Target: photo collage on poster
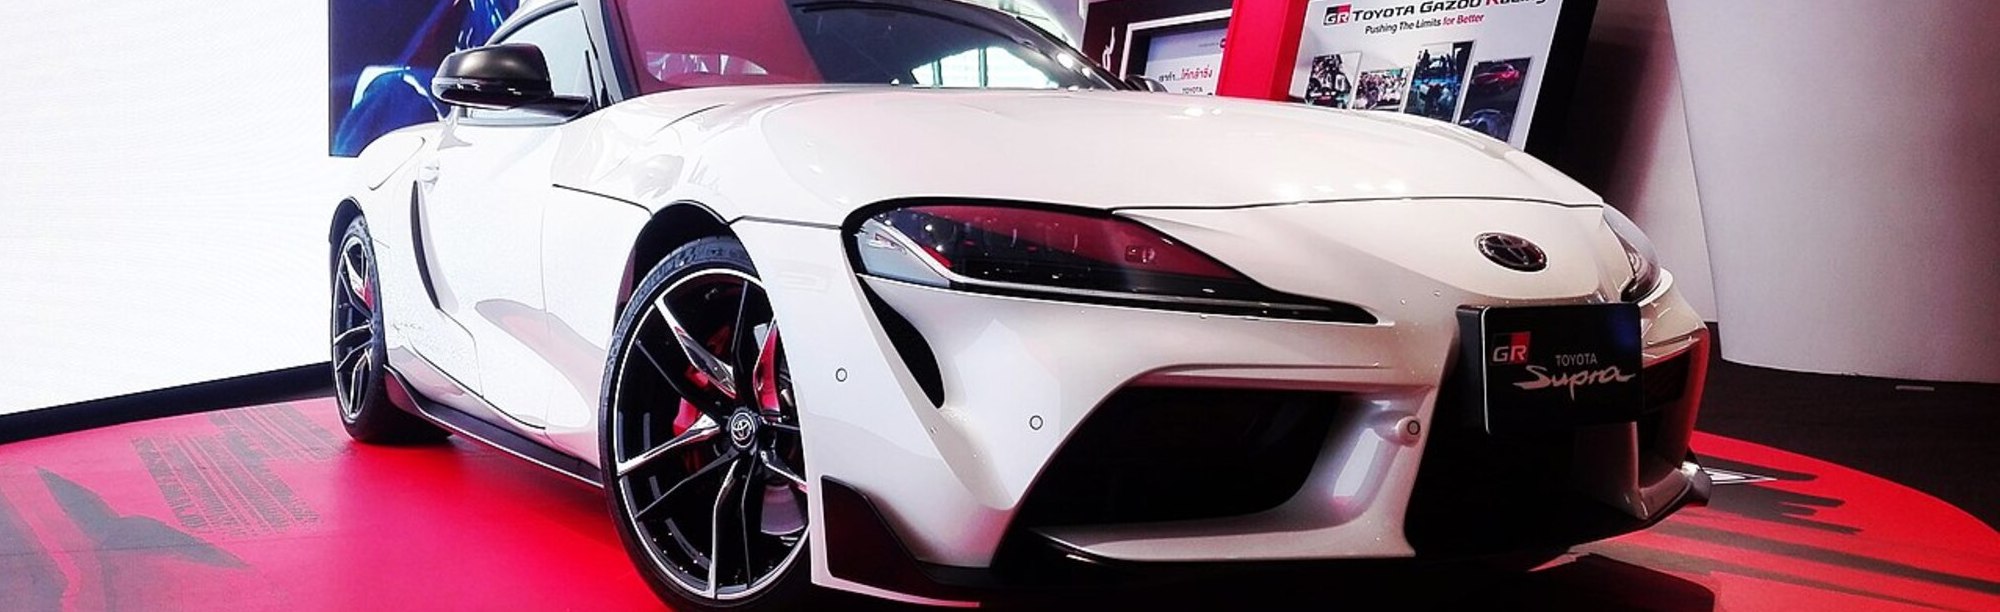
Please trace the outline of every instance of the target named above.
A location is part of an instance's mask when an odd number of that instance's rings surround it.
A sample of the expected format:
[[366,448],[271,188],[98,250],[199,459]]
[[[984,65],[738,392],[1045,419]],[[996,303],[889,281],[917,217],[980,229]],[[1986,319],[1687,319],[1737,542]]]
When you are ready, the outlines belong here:
[[1360,71],[1362,53],[1358,51],[1313,56],[1304,101],[1313,105],[1347,109],[1396,111],[1459,124],[1503,141],[1510,141],[1532,57],[1470,62],[1474,41],[1458,41],[1425,45],[1399,67]]
[[1339,108],[1349,108],[1357,86],[1354,74],[1359,62],[1359,52],[1347,53],[1314,57],[1312,61],[1306,95],[1308,103]]

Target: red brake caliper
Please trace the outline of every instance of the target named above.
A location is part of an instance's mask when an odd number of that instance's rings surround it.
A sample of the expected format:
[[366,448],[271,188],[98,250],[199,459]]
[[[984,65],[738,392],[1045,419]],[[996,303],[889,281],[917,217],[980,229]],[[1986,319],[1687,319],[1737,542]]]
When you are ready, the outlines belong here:
[[[690,402],[684,399],[680,403],[672,428],[676,437],[686,432],[698,421],[702,413]],[[682,460],[685,469],[691,473],[700,467],[702,461],[707,459],[698,456],[698,452],[682,453]]]
[[[673,426],[674,435],[679,436],[691,428],[702,416],[700,410],[688,400],[681,399]],[[686,370],[687,379],[694,382],[697,386],[705,389],[713,387],[714,381],[690,363]],[[712,335],[707,345],[710,350],[724,355],[728,352],[717,351],[718,347],[726,346],[733,330],[726,327]],[[697,452],[682,454],[682,460],[686,468],[691,471],[698,469],[708,458]]]

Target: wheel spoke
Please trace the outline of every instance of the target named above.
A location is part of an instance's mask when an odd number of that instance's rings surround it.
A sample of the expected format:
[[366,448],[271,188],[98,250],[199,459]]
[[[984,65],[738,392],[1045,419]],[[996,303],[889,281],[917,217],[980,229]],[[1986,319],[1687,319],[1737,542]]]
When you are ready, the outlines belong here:
[[756,360],[753,367],[754,396],[758,401],[758,410],[768,413],[778,413],[781,408],[778,388],[777,365],[779,334],[779,329],[774,320],[769,325],[763,340],[759,345]]
[[358,370],[357,363],[358,359],[365,356],[366,351],[373,349],[371,345],[363,345],[350,350],[334,365],[336,371],[349,371]]
[[729,351],[734,360],[733,371],[745,373],[745,379],[736,381],[741,386],[737,389],[736,397],[755,397],[756,362],[748,360],[753,357],[750,348],[757,345],[754,338],[756,325],[749,318],[749,310],[752,290],[755,286],[747,280],[741,280],[738,292],[738,300],[730,339]]
[[341,254],[337,275],[342,289],[340,297],[352,308],[359,311],[361,318],[366,319],[374,310],[365,295],[367,291],[367,255],[357,242]]
[[[745,461],[745,477],[738,501],[738,529],[742,546],[742,564],[744,568],[745,585],[753,584],[757,579],[755,566],[752,556],[751,532],[754,521],[749,511],[749,499],[752,491],[762,494],[764,488],[757,477],[758,461]],[[759,510],[762,506],[760,499]]]
[[717,397],[712,393],[705,392],[693,382],[683,377],[672,374],[662,362],[641,342],[634,341],[633,346],[640,354],[666,382],[680,398],[684,399],[705,415],[717,419],[726,418],[727,412],[726,400]]
[[337,347],[344,345],[357,336],[362,337],[364,343],[372,339],[372,323],[368,322],[364,322],[359,325],[341,332],[333,338],[332,343]]
[[349,295],[359,299],[366,289],[365,274],[366,258],[358,243],[354,247],[349,249],[343,258],[343,275]]
[[719,425],[705,413],[687,431],[660,445],[649,449],[628,460],[617,462],[615,469],[615,476],[622,477],[661,456],[690,445],[712,439],[719,430]]
[[673,313],[667,302],[665,294],[655,301],[656,309],[669,326],[671,334],[683,353],[699,374],[707,379],[708,386],[713,388],[733,402],[738,396],[734,369],[699,343]]
[[805,479],[787,467],[783,465],[783,461],[775,457],[768,451],[761,451],[757,453],[757,461],[766,469],[789,481],[802,492],[808,492],[808,485]]
[[365,374],[372,359],[373,347],[370,347],[357,351],[352,355],[358,355],[348,373],[348,392],[350,409],[357,409],[365,395],[363,389],[368,380]]
[[705,465],[675,484],[657,498],[633,514],[634,520],[643,520],[661,507],[662,503],[670,498],[689,484],[712,472],[718,467],[733,465],[737,457],[733,452],[719,457]]
[[334,372],[336,399],[340,402],[343,412],[353,412],[354,405],[351,392],[356,382],[351,370],[336,365]]
[[736,473],[736,464],[732,463],[719,489],[712,509],[711,520],[708,576],[706,597],[713,600],[719,592],[719,580],[721,533],[721,516],[723,504],[735,481]]
[[351,292],[347,292],[345,298],[349,303],[357,312],[357,316],[364,318],[371,316],[373,311],[371,306],[358,294]]

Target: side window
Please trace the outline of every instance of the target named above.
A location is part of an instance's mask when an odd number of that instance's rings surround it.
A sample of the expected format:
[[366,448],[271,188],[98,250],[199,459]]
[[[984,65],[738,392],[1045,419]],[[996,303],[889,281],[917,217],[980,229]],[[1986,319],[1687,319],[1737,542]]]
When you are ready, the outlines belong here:
[[[543,16],[523,25],[495,43],[526,43],[535,45],[541,50],[548,64],[553,91],[559,96],[588,97],[592,96],[590,54],[590,43],[581,11],[573,7]],[[497,111],[466,109],[466,117],[483,120],[493,120],[540,117],[523,111]]]

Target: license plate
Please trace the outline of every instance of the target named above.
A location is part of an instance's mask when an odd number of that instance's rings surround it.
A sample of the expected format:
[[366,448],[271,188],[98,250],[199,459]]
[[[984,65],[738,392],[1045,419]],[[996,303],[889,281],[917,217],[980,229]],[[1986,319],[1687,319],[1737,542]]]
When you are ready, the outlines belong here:
[[1462,371],[1472,375],[1465,381],[1475,398],[1476,417],[1491,434],[1540,431],[1637,420],[1643,408],[1641,339],[1639,309],[1632,303],[1505,308],[1460,309]]

